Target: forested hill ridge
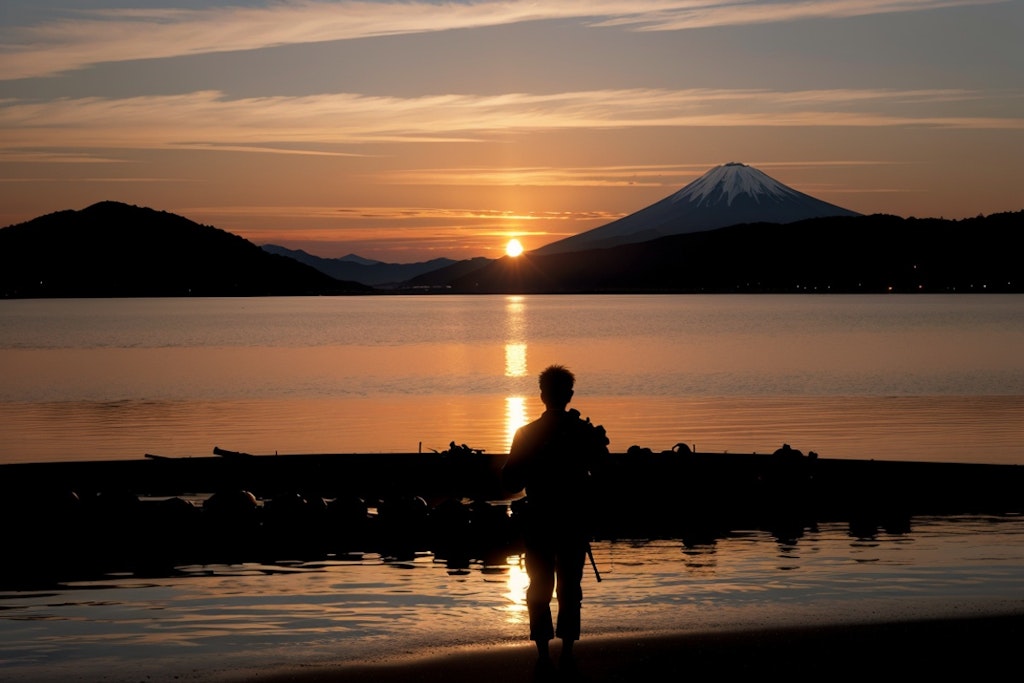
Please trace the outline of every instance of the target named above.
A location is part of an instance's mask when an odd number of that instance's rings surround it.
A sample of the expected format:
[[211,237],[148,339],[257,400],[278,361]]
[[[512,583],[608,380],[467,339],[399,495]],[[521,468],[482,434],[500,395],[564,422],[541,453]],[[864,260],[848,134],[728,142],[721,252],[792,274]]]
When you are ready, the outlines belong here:
[[81,210],[60,211],[0,230],[0,298],[91,297],[319,295],[362,294],[374,291],[371,287],[353,282],[339,281],[292,259],[269,253],[241,237],[213,227],[201,225],[177,215],[106,200]]
[[[396,293],[1024,293],[1024,261],[1019,257],[1024,211],[957,220],[904,218],[886,215],[817,218],[785,224],[750,223],[599,249],[551,254],[527,253],[517,258],[469,259],[427,272],[386,291]],[[102,202],[78,211],[60,211],[0,230],[0,298],[85,297],[323,295],[384,293],[364,283],[336,279],[293,258],[268,252],[241,237],[170,213],[113,202]]]
[[1018,246],[1024,233],[1024,211],[956,220],[936,218],[919,219],[880,215],[817,218],[786,224],[750,223],[607,248],[545,255],[528,253],[516,259],[506,258],[491,262],[467,274],[446,268],[417,278],[406,285],[419,289],[439,288],[460,293],[1020,293],[1024,292],[1024,263]]

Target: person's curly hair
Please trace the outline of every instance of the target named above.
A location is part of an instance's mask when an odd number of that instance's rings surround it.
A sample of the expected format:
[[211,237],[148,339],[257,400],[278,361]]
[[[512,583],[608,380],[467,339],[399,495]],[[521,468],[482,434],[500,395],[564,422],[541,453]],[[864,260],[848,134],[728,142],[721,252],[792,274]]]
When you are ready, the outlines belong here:
[[539,374],[539,385],[542,394],[568,402],[572,395],[575,381],[575,375],[565,366],[556,364],[549,366]]

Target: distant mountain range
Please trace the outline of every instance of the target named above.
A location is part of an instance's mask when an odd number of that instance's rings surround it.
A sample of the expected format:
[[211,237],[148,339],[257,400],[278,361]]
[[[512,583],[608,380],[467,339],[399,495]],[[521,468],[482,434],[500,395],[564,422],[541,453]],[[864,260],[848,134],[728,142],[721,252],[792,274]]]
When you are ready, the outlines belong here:
[[454,293],[940,293],[1024,292],[1024,260],[1018,255],[1024,216],[1023,211],[959,220],[902,218],[886,215],[815,218],[788,224],[748,223],[711,230],[674,235],[608,248],[544,255],[532,252],[514,259],[507,257],[488,263],[468,274],[443,269],[414,278],[406,287],[424,290],[437,289]]
[[600,227],[546,245],[531,252],[538,255],[562,253],[649,241],[663,236],[699,232],[745,223],[767,223],[786,224],[813,218],[861,215],[856,212],[822,201],[793,189],[746,164],[731,162],[714,168],[673,194],[643,209]]
[[366,294],[375,290],[360,283],[339,281],[292,259],[268,253],[241,237],[213,227],[200,225],[178,215],[106,200],[81,210],[60,211],[0,230],[0,298],[180,296],[239,296],[329,294]]
[[427,261],[408,264],[394,264],[371,260],[352,254],[338,258],[325,258],[313,255],[301,250],[292,250],[278,245],[268,244],[261,248],[270,253],[288,257],[312,267],[336,279],[359,282],[363,284],[386,289],[395,287],[422,274],[453,265],[459,262],[448,258],[438,258]]
[[[862,216],[798,193],[743,164],[727,164],[711,171],[668,198],[617,221],[514,258],[437,259],[415,264],[387,264],[351,255],[338,259],[327,259],[273,245],[259,247],[238,236],[169,213],[108,201],[77,211],[60,211],[0,230],[0,298],[43,297],[327,295],[386,293],[747,293],[1024,292],[1024,261],[1018,257],[1024,211],[959,220],[902,218],[884,215]],[[765,219],[747,220],[755,206],[763,207]],[[827,214],[797,219],[801,212]]]

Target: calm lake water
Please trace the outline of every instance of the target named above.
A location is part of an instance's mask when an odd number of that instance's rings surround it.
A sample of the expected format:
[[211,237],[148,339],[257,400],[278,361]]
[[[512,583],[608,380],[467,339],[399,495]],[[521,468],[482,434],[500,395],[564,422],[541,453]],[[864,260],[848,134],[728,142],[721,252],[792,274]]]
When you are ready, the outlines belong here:
[[566,363],[579,376],[575,406],[607,429],[614,452],[636,445],[662,451],[682,441],[706,452],[771,452],[784,443],[827,457],[1024,464],[1024,295],[819,296],[724,296],[402,296],[314,298],[0,300],[0,462],[142,458],[147,453],[171,456],[210,455],[214,446],[253,453],[411,452],[446,449],[451,441],[496,453],[507,452],[515,428],[541,412],[535,377],[548,363]]
[[[113,576],[103,580],[69,583],[44,591],[0,592],[0,681],[177,681],[232,677],[256,681],[270,669],[359,663],[457,648],[526,645],[528,626],[524,597],[527,578],[519,558],[453,573],[427,553],[406,562],[389,562],[374,554],[299,563],[187,566],[171,577]],[[917,518],[908,532],[854,535],[841,523],[806,530],[801,537],[776,538],[762,531],[740,531],[710,544],[687,546],[672,540],[595,543],[594,552],[603,580],[584,574],[583,638],[674,631],[758,629],[774,625],[853,623],[944,616],[1020,613],[1024,606],[1024,517]]]
[[[607,428],[615,451],[637,445],[664,450],[683,440],[703,451],[769,452],[784,443],[828,457],[1024,464],[1024,296],[545,296],[0,301],[0,462],[210,455],[213,446],[256,453],[443,451],[451,441],[506,453],[514,428],[540,412],[535,375],[549,363],[565,363],[578,374],[577,407]],[[0,680],[167,681],[258,673],[278,667],[366,661],[451,647],[520,645],[526,639],[525,573],[518,555],[454,570],[428,551],[401,562],[362,553],[265,564],[181,566],[170,576],[113,575],[30,590],[0,590]],[[832,522],[779,537],[762,530],[740,530],[705,544],[685,545],[679,540],[598,541],[593,548],[604,582],[585,574],[584,637],[670,630],[707,630],[1024,610],[1024,516],[913,518],[908,528],[863,530]]]

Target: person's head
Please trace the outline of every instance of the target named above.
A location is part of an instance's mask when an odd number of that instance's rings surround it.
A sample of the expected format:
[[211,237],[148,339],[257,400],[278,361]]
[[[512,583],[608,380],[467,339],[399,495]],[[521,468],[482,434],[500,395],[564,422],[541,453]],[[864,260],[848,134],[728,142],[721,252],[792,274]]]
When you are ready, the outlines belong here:
[[573,395],[573,389],[575,381],[575,377],[572,372],[562,365],[551,365],[540,373],[539,382],[542,402],[549,408],[559,408],[564,409],[570,401]]

